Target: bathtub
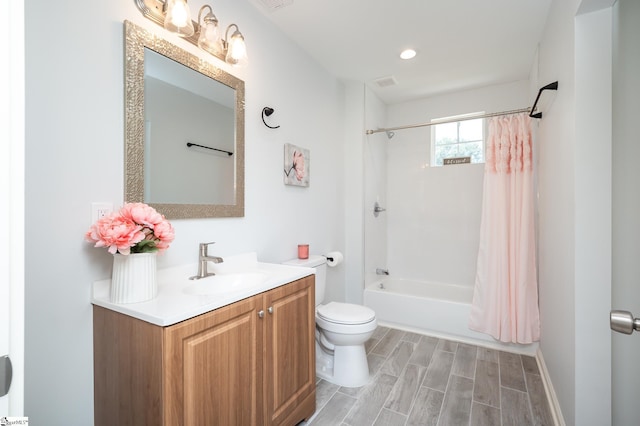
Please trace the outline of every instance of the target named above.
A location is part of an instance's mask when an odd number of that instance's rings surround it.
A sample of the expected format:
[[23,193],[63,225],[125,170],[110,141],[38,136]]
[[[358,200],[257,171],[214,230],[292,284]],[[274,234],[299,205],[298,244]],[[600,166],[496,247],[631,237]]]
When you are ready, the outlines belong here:
[[379,324],[409,331],[501,349],[532,355],[536,352],[538,344],[526,345],[507,344],[495,340],[491,336],[468,329],[468,321],[473,294],[473,287],[393,278],[389,277],[375,282],[367,286],[364,291],[364,305],[374,310]]

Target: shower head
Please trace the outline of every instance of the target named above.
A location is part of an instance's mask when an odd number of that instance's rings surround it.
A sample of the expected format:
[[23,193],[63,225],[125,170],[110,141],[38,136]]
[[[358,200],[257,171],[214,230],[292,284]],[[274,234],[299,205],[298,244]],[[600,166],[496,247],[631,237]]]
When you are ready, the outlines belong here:
[[392,131],[385,131],[386,134],[388,138],[389,139],[394,138],[392,137],[396,134]]

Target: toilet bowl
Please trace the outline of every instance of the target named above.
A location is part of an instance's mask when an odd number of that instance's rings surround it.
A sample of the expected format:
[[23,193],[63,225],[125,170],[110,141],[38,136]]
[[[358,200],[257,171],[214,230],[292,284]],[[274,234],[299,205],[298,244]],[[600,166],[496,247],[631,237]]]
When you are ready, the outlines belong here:
[[369,382],[369,371],[364,344],[372,335],[377,326],[377,321],[373,310],[364,306],[347,303],[330,302],[322,305],[326,283],[326,259],[322,256],[309,256],[309,260],[294,259],[284,263],[290,265],[310,267],[315,269],[316,319],[316,372],[317,376],[337,385],[348,387],[360,387]]
[[316,355],[317,364],[316,369],[318,376],[332,383],[347,387],[361,387],[369,381],[369,371],[364,343],[371,337],[377,326],[375,315],[374,311],[366,307],[353,304],[331,302],[326,305],[317,306],[316,313],[317,342],[321,353]]

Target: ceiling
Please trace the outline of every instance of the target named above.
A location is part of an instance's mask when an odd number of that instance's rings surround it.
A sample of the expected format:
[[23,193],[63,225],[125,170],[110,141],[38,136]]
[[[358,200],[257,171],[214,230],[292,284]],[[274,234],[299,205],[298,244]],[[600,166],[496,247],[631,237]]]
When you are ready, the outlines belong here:
[[[249,0],[256,8],[328,70],[340,79],[361,81],[370,87],[387,105],[444,93],[527,79],[545,23],[551,0],[272,0]],[[403,60],[398,57],[404,48],[412,48],[419,53],[413,60]],[[398,84],[381,88],[375,80],[393,75]]]

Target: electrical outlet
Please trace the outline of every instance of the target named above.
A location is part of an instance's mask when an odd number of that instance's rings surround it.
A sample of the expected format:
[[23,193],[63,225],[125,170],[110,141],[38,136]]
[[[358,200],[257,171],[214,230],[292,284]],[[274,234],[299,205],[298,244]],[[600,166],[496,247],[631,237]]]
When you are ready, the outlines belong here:
[[94,223],[100,219],[110,214],[113,210],[113,203],[103,202],[95,202],[91,204],[92,212],[92,223]]

